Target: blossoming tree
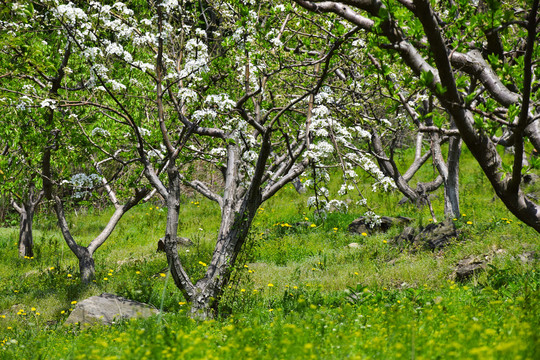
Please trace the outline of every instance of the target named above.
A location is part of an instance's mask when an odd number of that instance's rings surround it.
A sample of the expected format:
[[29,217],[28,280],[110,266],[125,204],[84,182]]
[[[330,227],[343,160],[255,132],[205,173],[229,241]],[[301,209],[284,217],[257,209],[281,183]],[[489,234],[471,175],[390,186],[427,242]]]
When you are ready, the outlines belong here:
[[[333,14],[340,19],[344,19],[365,31],[370,36],[372,48],[385,54],[384,61],[392,61],[394,54],[399,57],[409,70],[409,74],[394,74],[403,78],[401,83],[424,88],[437,100],[440,107],[450,115],[463,141],[475,157],[499,198],[514,215],[533,228],[540,232],[540,207],[522,191],[522,172],[527,170],[524,153],[527,148],[540,149],[540,138],[537,109],[538,93],[533,79],[539,68],[533,59],[538,58],[537,36],[538,30],[538,1],[504,2],[486,2],[452,1],[450,6],[442,2],[430,2],[426,0],[404,0],[384,2],[378,0],[356,1],[315,1],[295,0],[295,2],[310,11],[318,13]],[[514,145],[514,155],[511,162],[504,162],[496,149],[496,145]],[[433,124],[440,129],[448,129],[448,123],[440,118]]]

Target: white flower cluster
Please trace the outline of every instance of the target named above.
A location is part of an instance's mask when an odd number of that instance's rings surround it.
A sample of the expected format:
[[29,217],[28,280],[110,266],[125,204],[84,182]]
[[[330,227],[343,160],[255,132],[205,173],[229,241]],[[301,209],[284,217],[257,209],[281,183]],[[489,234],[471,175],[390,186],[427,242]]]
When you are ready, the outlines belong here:
[[151,131],[147,129],[142,127],[138,127],[138,130],[141,135],[141,136],[145,137],[143,136],[149,136],[151,135]]
[[33,104],[33,100],[27,96],[25,95],[20,98],[19,97],[19,101],[16,106],[16,109],[19,110],[23,111],[27,109],[28,106],[32,106]]
[[200,110],[196,110],[192,115],[193,119],[198,122],[206,118],[210,118],[213,119],[216,117],[216,113],[213,110],[209,109],[204,109]]
[[182,103],[185,103],[190,101],[195,102],[198,100],[198,95],[194,90],[190,88],[183,87],[179,89],[178,93],[178,97]]
[[160,6],[162,6],[165,11],[166,12],[168,13],[175,9],[179,8],[179,4],[177,0],[162,0]]
[[218,148],[214,148],[210,150],[210,154],[214,156],[221,157],[222,157],[226,156],[227,152],[225,148],[220,147]]
[[258,153],[252,150],[250,150],[245,152],[244,152],[242,156],[242,159],[247,162],[252,162],[258,158]]
[[334,147],[326,141],[322,140],[318,142],[310,144],[309,149],[305,152],[304,156],[318,162],[331,156],[334,151]]
[[40,104],[42,109],[43,108],[49,108],[53,110],[56,109],[56,100],[50,99],[44,99]]
[[132,65],[141,69],[141,71],[145,72],[148,70],[154,70],[154,65],[149,63],[147,63],[140,61],[134,61],[132,64]]
[[372,211],[366,211],[368,212],[364,213],[364,221],[369,227],[373,229],[376,226],[381,224],[381,216],[380,216],[376,214]]
[[228,95],[229,94],[221,93],[223,94],[212,95],[208,95],[205,101],[205,103],[210,104],[214,104],[218,107],[219,111],[228,111],[232,109],[236,104],[236,102],[230,99]]
[[109,137],[110,135],[109,131],[106,130],[100,127],[96,127],[92,130],[91,135],[93,137],[94,137],[98,135],[105,137]]
[[74,199],[81,199],[88,194],[89,194],[89,190],[93,189],[97,185],[103,180],[98,174],[93,174],[87,175],[83,173],[79,173],[74,175],[73,175],[69,182],[73,186],[75,191],[73,195]]
[[283,44],[280,39],[279,37],[280,33],[279,29],[271,29],[266,35],[266,39],[275,47],[279,47],[283,46]]
[[125,90],[126,88],[127,87],[123,84],[115,80],[111,79],[107,82],[107,83],[111,85],[114,91]]
[[87,14],[81,9],[73,6],[75,5],[71,3],[58,5],[54,10],[53,8],[53,14],[64,21],[69,22],[72,26],[76,24],[78,20],[86,21],[88,18]]
[[179,72],[178,76],[183,79],[192,79],[196,81],[202,80],[201,75],[209,70],[208,64],[209,60],[208,49],[207,45],[198,39],[191,39],[186,42],[185,48],[186,56],[186,60],[183,69]]
[[28,92],[35,92],[35,90],[34,86],[30,84],[27,84],[22,87],[22,89],[23,91]]

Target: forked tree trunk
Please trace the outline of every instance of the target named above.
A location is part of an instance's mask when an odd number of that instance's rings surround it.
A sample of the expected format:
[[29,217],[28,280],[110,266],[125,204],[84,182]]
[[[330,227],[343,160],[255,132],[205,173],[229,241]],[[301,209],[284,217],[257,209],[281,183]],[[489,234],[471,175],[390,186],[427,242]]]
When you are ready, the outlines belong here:
[[[223,197],[215,197],[221,208],[221,224],[212,259],[208,266],[205,276],[195,283],[191,282],[180,261],[177,250],[177,237],[180,189],[180,177],[177,166],[172,163],[169,164],[168,172],[169,184],[167,189],[160,189],[163,193],[167,192],[167,204],[168,208],[166,232],[164,241],[167,258],[171,273],[176,285],[182,292],[184,296],[192,305],[190,313],[192,317],[202,320],[214,317],[221,295],[230,277],[230,272],[247,237],[253,219],[262,201],[262,196],[260,188],[260,181],[253,181],[249,189],[239,189],[240,178],[238,173],[239,163],[239,152],[236,145],[228,145],[228,158],[226,176],[225,189]],[[254,179],[260,179],[262,175],[256,171]],[[152,181],[157,182],[152,176],[148,176]],[[266,149],[262,156],[267,157]]]
[[27,197],[26,199],[22,199],[21,205],[18,205],[16,201],[12,198],[11,203],[15,210],[19,213],[20,219],[20,228],[18,244],[18,253],[21,258],[34,256],[33,247],[33,221],[36,208],[43,196],[43,191],[39,191],[36,195],[34,183],[30,181]]
[[139,192],[137,189],[135,196],[129,198],[124,205],[119,205],[117,201],[114,203],[116,210],[105,227],[99,235],[93,239],[87,247],[82,246],[76,243],[69,230],[69,227],[66,220],[62,203],[59,197],[55,195],[55,209],[62,234],[68,246],[78,259],[81,279],[82,283],[89,283],[94,279],[95,273],[95,265],[93,255],[98,248],[106,241],[124,214],[141,200],[149,192],[144,190]]

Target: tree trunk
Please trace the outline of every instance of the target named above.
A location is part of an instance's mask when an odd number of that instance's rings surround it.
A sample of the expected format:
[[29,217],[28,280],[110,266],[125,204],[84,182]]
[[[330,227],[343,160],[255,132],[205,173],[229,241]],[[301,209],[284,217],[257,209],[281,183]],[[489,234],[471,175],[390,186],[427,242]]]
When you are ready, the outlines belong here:
[[20,218],[20,229],[18,245],[19,256],[22,258],[27,257],[34,257],[33,248],[33,235],[32,226],[35,208],[24,203],[21,207]]
[[203,320],[214,317],[216,311],[223,291],[230,278],[231,270],[235,264],[238,255],[248,235],[255,212],[249,210],[253,208],[257,209],[261,202],[256,201],[248,205],[245,199],[240,208],[232,209],[222,214],[221,226],[218,235],[218,239],[211,262],[208,267],[205,277],[196,283],[194,294],[191,299],[192,305],[190,313],[192,317]]
[[86,248],[80,247],[76,255],[79,261],[79,266],[81,279],[82,283],[87,284],[93,281],[95,277],[95,265],[92,253]]
[[448,167],[447,178],[445,179],[444,196],[444,206],[445,216],[448,218],[453,218],[459,216],[460,212],[459,201],[459,161],[461,153],[461,147],[462,141],[460,137],[452,136],[449,140],[449,147],[447,161],[447,169]]
[[35,184],[30,180],[28,187],[28,191],[25,198],[21,198],[21,203],[20,207],[12,197],[11,203],[14,208],[20,215],[20,229],[18,245],[18,251],[21,258],[34,256],[33,247],[33,231],[32,229],[34,216],[36,207],[43,197],[43,191],[35,192]]

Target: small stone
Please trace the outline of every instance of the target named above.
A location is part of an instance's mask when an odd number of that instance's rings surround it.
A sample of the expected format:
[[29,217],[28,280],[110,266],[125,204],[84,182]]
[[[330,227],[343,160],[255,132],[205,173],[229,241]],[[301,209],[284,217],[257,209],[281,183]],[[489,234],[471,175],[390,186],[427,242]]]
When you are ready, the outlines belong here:
[[361,245],[358,243],[354,242],[347,245],[349,246],[347,247],[352,248],[361,248]]
[[476,274],[482,271],[486,268],[486,261],[482,259],[482,257],[471,256],[466,258],[459,261],[455,271],[455,276],[456,280],[460,281],[464,281],[471,277],[474,274]]

